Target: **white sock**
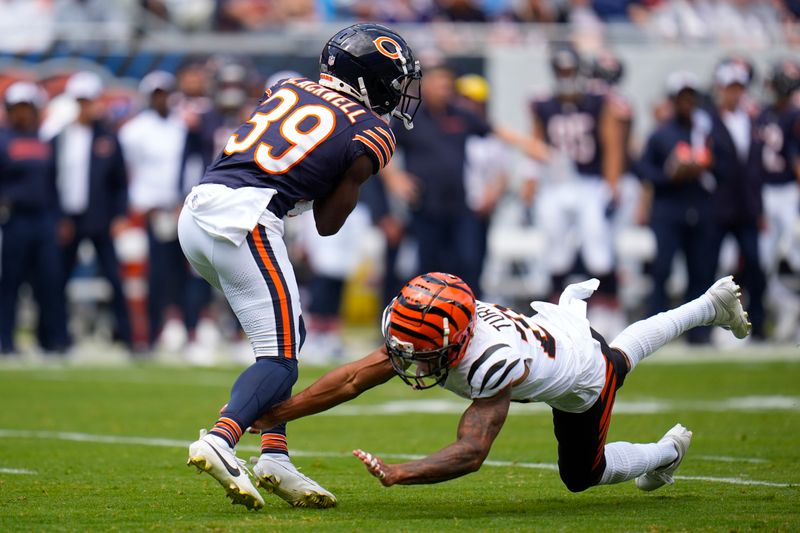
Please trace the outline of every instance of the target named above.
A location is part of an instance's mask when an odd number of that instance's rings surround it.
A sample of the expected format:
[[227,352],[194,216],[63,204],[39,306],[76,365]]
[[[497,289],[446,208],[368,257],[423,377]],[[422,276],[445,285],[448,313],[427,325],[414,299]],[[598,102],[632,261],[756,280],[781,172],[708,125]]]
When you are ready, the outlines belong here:
[[599,484],[614,484],[634,479],[661,466],[665,466],[677,459],[678,454],[674,444],[670,441],[656,443],[642,444],[634,444],[627,442],[614,442],[606,445],[604,450],[606,461],[606,466]]
[[262,457],[266,457],[273,460],[281,462],[286,462],[291,463],[291,459],[287,454],[279,453],[266,453],[262,452],[260,456]]
[[233,451],[233,448],[231,448],[227,441],[221,437],[217,435],[210,433],[206,434],[213,439],[214,439],[215,443],[219,445],[221,447],[227,450]]
[[631,324],[616,337],[609,345],[613,348],[619,349],[628,356],[631,364],[631,370],[643,359],[683,333],[695,327],[711,323],[716,315],[712,301],[705,294],[694,300],[669,311],[663,312],[649,318]]

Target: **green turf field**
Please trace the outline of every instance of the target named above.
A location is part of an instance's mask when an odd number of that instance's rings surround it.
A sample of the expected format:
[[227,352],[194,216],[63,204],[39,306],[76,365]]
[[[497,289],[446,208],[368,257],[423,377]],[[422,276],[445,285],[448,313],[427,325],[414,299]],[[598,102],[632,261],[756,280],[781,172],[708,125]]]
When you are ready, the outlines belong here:
[[[800,358],[760,363],[755,356],[751,361],[640,365],[620,393],[608,440],[653,441],[678,421],[696,432],[676,485],[651,493],[640,493],[631,482],[571,495],[563,486],[552,467],[557,455],[548,411],[528,406],[513,411],[490,455],[492,462],[471,476],[439,485],[383,488],[349,453],[355,446],[383,456],[421,454],[438,449],[454,438],[459,409],[466,405],[444,391],[413,392],[400,382],[388,384],[327,415],[297,421],[288,427],[296,464],[338,496],[339,507],[328,510],[293,509],[271,495],[264,510],[252,513],[240,506],[231,506],[216,481],[185,466],[187,446],[201,426],[211,424],[238,371],[230,368],[192,369],[150,365],[115,368],[0,368],[0,531],[244,531],[516,531],[800,531]],[[247,457],[255,450],[256,436],[245,436],[240,456]],[[300,388],[322,372],[318,368],[301,369]]]

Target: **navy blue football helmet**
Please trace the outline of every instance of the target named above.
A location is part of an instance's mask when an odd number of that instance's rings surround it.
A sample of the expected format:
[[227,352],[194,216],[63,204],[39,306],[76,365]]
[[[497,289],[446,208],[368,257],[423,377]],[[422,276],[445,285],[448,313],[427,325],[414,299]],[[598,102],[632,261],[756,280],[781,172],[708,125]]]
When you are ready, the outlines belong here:
[[790,58],[784,58],[773,65],[768,78],[768,83],[778,97],[783,98],[789,98],[796,90],[800,89],[800,62]]
[[555,90],[558,95],[567,97],[580,95],[586,91],[586,64],[576,48],[570,43],[554,43],[550,49],[550,66],[554,77],[555,85]]
[[341,30],[328,41],[324,47],[320,59],[320,84],[353,97],[380,115],[393,116],[403,121],[407,129],[413,128],[413,118],[421,102],[420,89],[421,69],[410,48],[399,34],[385,26],[371,23],[358,23]]
[[601,51],[593,58],[591,68],[591,78],[601,80],[610,86],[615,86],[621,81],[624,75],[624,66],[618,57],[608,51]]

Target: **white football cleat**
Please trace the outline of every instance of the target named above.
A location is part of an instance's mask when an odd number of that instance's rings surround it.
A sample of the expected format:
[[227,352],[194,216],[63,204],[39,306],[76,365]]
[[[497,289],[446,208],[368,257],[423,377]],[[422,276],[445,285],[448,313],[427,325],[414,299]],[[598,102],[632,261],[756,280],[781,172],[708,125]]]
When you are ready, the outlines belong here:
[[240,504],[245,506],[249,509],[261,509],[264,505],[264,500],[250,479],[248,470],[245,466],[245,462],[237,457],[232,449],[220,439],[201,430],[199,439],[190,445],[187,465],[197,467],[198,473],[207,472],[222,485],[233,504]]
[[637,488],[644,491],[653,491],[665,485],[670,485],[674,484],[673,474],[677,469],[681,463],[691,442],[692,436],[692,432],[680,424],[675,424],[658,442],[670,442],[675,446],[677,453],[677,458],[667,465],[661,467],[637,477],[635,481]]
[[328,508],[336,505],[337,501],[335,496],[311,479],[299,472],[287,455],[279,454],[261,454],[254,468],[254,474],[258,485],[268,491],[277,495],[291,505],[297,507]]
[[729,330],[739,339],[745,338],[751,332],[751,325],[748,319],[748,315],[744,310],[741,301],[741,289],[734,281],[732,276],[727,276],[714,283],[705,293],[710,298],[715,310],[716,315],[710,325],[717,325]]

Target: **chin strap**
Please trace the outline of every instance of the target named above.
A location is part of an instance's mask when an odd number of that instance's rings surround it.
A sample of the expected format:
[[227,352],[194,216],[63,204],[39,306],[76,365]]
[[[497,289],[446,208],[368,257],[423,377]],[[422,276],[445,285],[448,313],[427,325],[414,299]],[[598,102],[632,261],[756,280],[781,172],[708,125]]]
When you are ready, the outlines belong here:
[[372,109],[369,99],[368,93],[364,82],[363,77],[359,77],[358,80],[361,99],[363,103],[368,109]]

